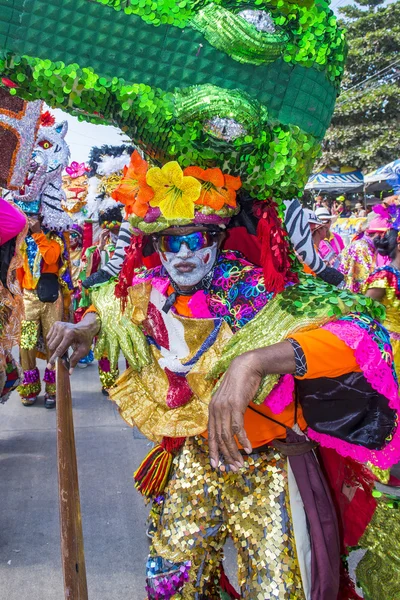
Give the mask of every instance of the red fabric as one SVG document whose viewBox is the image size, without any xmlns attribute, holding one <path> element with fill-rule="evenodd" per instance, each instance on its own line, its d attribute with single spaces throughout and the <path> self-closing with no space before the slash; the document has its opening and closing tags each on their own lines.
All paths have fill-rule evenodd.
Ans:
<svg viewBox="0 0 400 600">
<path fill-rule="evenodd" d="M 227 236 L 224 242 L 223 247 L 224 250 L 232 250 L 240 252 L 247 260 L 257 266 L 261 266 L 261 244 L 259 239 L 255 236 L 250 234 L 245 227 L 235 227 L 227 231 Z"/>
<path fill-rule="evenodd" d="M 85 222 L 84 225 L 83 229 L 82 250 L 82 256 L 83 256 L 88 248 L 93 246 L 94 245 L 93 240 L 93 223 L 89 222 Z"/>
<path fill-rule="evenodd" d="M 377 503 L 372 496 L 374 481 L 374 476 L 360 464 L 348 458 L 344 458 L 337 454 L 334 450 L 320 447 L 319 451 L 323 467 L 327 475 L 327 479 L 331 489 L 338 513 L 340 526 L 345 549 L 352 546 L 356 546 L 371 520 L 376 508 Z"/>
<path fill-rule="evenodd" d="M 169 384 L 169 388 L 167 392 L 166 401 L 168 407 L 173 408 L 179 407 L 187 404 L 192 397 L 193 393 L 185 377 L 175 373 L 171 371 L 167 368 L 165 368 L 164 371 L 168 379 Z"/>
<path fill-rule="evenodd" d="M 291 277 L 289 255 L 289 246 L 284 229 L 278 216 L 275 203 L 271 202 L 263 211 L 257 227 L 257 235 L 261 245 L 261 264 L 263 268 L 266 289 L 273 289 L 276 293 L 280 293 L 285 287 L 286 281 Z"/>
<path fill-rule="evenodd" d="M 169 437 L 163 437 L 161 444 L 164 450 L 169 451 L 167 452 L 173 453 L 179 451 L 182 447 L 186 440 L 186 438 L 184 437 L 173 438 Z"/>
<path fill-rule="evenodd" d="M 115 289 L 115 296 L 121 300 L 122 310 L 126 308 L 129 287 L 131 286 L 132 280 L 132 275 L 135 269 L 140 268 L 143 264 L 143 256 L 142 252 L 143 236 L 132 236 L 130 244 L 125 250 L 125 256 Z"/>
</svg>

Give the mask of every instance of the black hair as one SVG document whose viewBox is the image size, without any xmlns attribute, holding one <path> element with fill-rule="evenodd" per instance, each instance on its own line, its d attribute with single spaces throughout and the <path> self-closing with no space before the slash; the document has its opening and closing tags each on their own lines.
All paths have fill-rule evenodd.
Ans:
<svg viewBox="0 0 400 600">
<path fill-rule="evenodd" d="M 114 206 L 106 209 L 99 214 L 99 219 L 98 221 L 100 226 L 106 221 L 116 221 L 120 223 L 124 220 L 123 219 L 121 208 L 118 206 Z"/>
<path fill-rule="evenodd" d="M 374 239 L 374 244 L 377 251 L 380 255 L 389 257 L 393 260 L 396 256 L 396 252 L 398 243 L 398 233 L 399 233 L 397 229 L 390 229 L 386 231 L 383 237 L 378 237 Z"/>
<path fill-rule="evenodd" d="M 12 238 L 0 246 L 0 280 L 4 287 L 7 288 L 7 275 L 10 263 L 15 253 L 16 243 L 16 237 Z"/>
</svg>

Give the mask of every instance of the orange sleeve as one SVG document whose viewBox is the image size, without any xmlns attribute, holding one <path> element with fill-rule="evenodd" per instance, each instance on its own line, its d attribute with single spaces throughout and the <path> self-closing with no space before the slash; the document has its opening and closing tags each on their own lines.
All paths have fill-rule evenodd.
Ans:
<svg viewBox="0 0 400 600">
<path fill-rule="evenodd" d="M 97 313 L 98 312 L 96 308 L 93 304 L 89 306 L 85 312 L 82 318 L 84 318 L 87 314 L 92 313 Z"/>
<path fill-rule="evenodd" d="M 314 330 L 296 333 L 288 336 L 299 343 L 305 355 L 307 364 L 307 374 L 297 379 L 310 379 L 322 377 L 327 377 L 334 378 L 352 372 L 360 372 L 361 370 L 356 361 L 353 350 L 335 335 L 331 332 L 322 328 Z"/>
<path fill-rule="evenodd" d="M 53 265 L 57 263 L 60 257 L 61 250 L 59 244 L 54 240 L 48 240 L 44 233 L 38 233 L 32 235 L 39 249 L 39 251 L 43 258 L 44 262 L 48 265 Z"/>
</svg>

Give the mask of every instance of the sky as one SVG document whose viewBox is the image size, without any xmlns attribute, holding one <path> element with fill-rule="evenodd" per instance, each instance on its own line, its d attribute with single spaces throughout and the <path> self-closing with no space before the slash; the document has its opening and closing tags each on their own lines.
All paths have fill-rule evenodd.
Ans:
<svg viewBox="0 0 400 600">
<path fill-rule="evenodd" d="M 66 140 L 70 148 L 71 154 L 71 161 L 83 162 L 87 162 L 91 148 L 94 146 L 111 145 L 121 145 L 126 138 L 122 131 L 112 126 L 96 125 L 89 123 L 81 122 L 75 117 L 71 116 L 59 109 L 49 109 L 54 116 L 57 123 L 64 121 L 68 121 L 68 131 L 66 135 Z"/>
<path fill-rule="evenodd" d="M 77 118 L 71 116 L 58 109 L 50 109 L 59 123 L 64 120 L 68 121 L 68 131 L 66 139 L 70 147 L 71 153 L 71 161 L 87 162 L 90 151 L 93 146 L 100 146 L 104 144 L 111 145 L 118 145 L 122 144 L 126 137 L 119 129 L 111 126 L 95 125 L 83 122 L 79 122 Z M 331 6 L 336 13 L 339 7 L 349 4 L 353 4 L 352 0 L 332 0 Z M 394 0 L 386 0 L 389 3 Z"/>
</svg>

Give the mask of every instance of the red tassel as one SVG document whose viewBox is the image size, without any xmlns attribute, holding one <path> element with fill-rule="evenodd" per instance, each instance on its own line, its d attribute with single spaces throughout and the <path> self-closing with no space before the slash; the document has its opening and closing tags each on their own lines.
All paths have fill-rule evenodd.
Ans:
<svg viewBox="0 0 400 600">
<path fill-rule="evenodd" d="M 186 438 L 184 437 L 175 438 L 167 437 L 163 437 L 163 439 L 161 443 L 161 445 L 165 450 L 169 452 L 176 453 L 182 448 L 185 442 Z"/>
<path fill-rule="evenodd" d="M 134 474 L 135 486 L 144 496 L 157 496 L 162 493 L 168 482 L 173 459 L 175 454 L 180 450 L 184 443 L 186 438 L 174 438 L 164 437 L 161 443 L 153 448 L 145 458 Z"/>
<path fill-rule="evenodd" d="M 263 212 L 259 221 L 257 229 L 257 236 L 261 243 L 261 263 L 263 268 L 265 284 L 267 290 L 272 290 L 276 293 L 283 291 L 290 274 L 289 247 L 285 231 L 278 216 L 275 203 L 271 202 Z"/>
<path fill-rule="evenodd" d="M 115 288 L 115 296 L 120 299 L 123 313 L 124 312 L 127 304 L 129 286 L 131 287 L 134 270 L 143 266 L 143 256 L 142 252 L 143 240 L 143 236 L 132 236 L 130 244 L 125 250 L 125 256 L 116 287 Z"/>
</svg>

